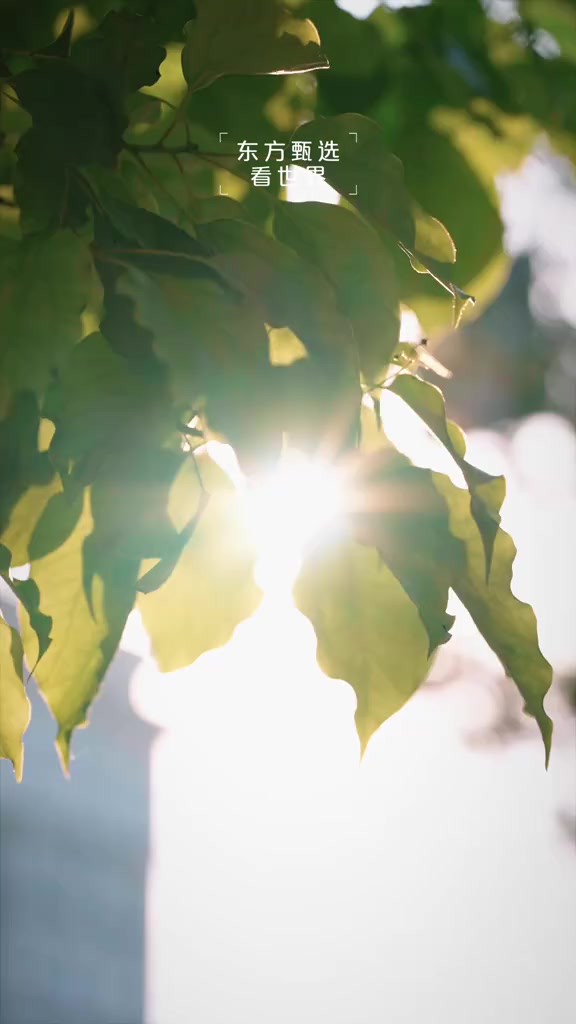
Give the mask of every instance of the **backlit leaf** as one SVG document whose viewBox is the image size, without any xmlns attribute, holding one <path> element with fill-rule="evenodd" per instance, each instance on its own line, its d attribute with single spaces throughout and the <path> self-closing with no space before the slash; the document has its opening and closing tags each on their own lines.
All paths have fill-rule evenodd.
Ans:
<svg viewBox="0 0 576 1024">
<path fill-rule="evenodd" d="M 142 359 L 137 363 L 130 363 L 112 350 L 107 341 L 100 333 L 94 332 L 75 347 L 68 361 L 47 394 L 43 414 L 54 422 L 56 429 L 50 448 L 50 456 L 63 473 L 74 472 L 75 478 L 87 484 L 95 479 L 108 457 L 140 447 L 145 440 L 159 446 L 168 431 L 170 412 L 162 387 L 162 379 L 155 366 Z"/>
<path fill-rule="evenodd" d="M 175 568 L 185 547 L 188 543 L 197 527 L 209 497 L 207 493 L 200 496 L 197 510 L 189 521 L 175 536 L 166 554 L 138 580 L 138 592 L 145 594 L 152 593 L 167 582 Z"/>
<path fill-rule="evenodd" d="M 417 608 L 429 638 L 429 654 L 449 640 L 453 617 L 447 614 L 448 597 L 453 573 L 462 559 L 460 545 L 451 535 L 447 508 L 435 489 L 431 472 L 413 465 L 386 442 L 384 435 L 380 434 L 383 439 L 379 450 L 359 460 L 353 482 L 354 537 L 362 543 L 375 548 Z"/>
<path fill-rule="evenodd" d="M 198 227 L 198 239 L 213 251 L 212 262 L 225 276 L 260 306 L 264 318 L 271 327 L 290 327 L 306 346 L 312 355 L 322 356 L 329 353 L 349 363 L 353 349 L 353 339 L 350 327 L 338 306 L 337 295 L 332 282 L 325 281 L 317 269 L 306 265 L 291 248 L 248 223 L 227 219 L 203 224 Z"/>
<path fill-rule="evenodd" d="M 258 310 L 248 300 L 210 280 L 182 280 L 164 275 L 145 274 L 132 268 L 124 275 L 119 288 L 134 301 L 136 320 L 153 333 L 155 353 L 168 366 L 170 383 L 174 398 L 192 406 L 204 396 L 208 398 L 208 413 L 211 400 L 219 407 L 229 402 L 245 403 L 252 387 L 252 396 L 257 393 L 268 366 L 268 336 Z"/>
<path fill-rule="evenodd" d="M 0 374 L 15 392 L 18 388 L 43 391 L 51 378 L 51 374 L 81 335 L 81 313 L 88 300 L 91 284 L 91 263 L 88 248 L 82 240 L 70 231 L 60 231 L 50 236 L 30 238 L 0 253 Z"/>
<path fill-rule="evenodd" d="M 335 142 L 339 159 L 323 162 L 326 180 L 364 215 L 376 229 L 399 240 L 411 249 L 414 245 L 415 229 L 411 200 L 406 188 L 402 163 L 389 149 L 382 128 L 372 120 L 357 114 L 343 114 L 335 117 L 320 118 L 302 125 L 293 135 L 294 140 L 312 143 L 313 163 L 318 163 L 320 142 Z M 309 164 L 310 160 L 298 159 L 297 163 Z"/>
<path fill-rule="evenodd" d="M 26 611 L 28 615 L 31 628 L 36 635 L 38 646 L 38 659 L 42 658 L 50 645 L 52 622 L 51 618 L 40 611 L 40 595 L 36 583 L 31 579 L 20 580 L 12 577 L 9 570 L 12 557 L 11 553 L 4 545 L 0 545 L 0 577 Z"/>
<path fill-rule="evenodd" d="M 191 664 L 203 653 L 227 643 L 237 625 L 252 614 L 260 604 L 261 595 L 254 581 L 255 549 L 243 516 L 239 498 L 225 474 L 206 454 L 195 457 L 202 484 L 190 459 L 175 482 L 170 499 L 170 513 L 175 527 L 181 531 L 195 517 L 205 500 L 203 486 L 209 495 L 206 506 L 168 581 L 153 592 L 139 598 L 139 606 L 152 643 L 153 652 L 162 671 L 173 671 Z"/>
<path fill-rule="evenodd" d="M 82 514 L 83 502 L 83 492 L 81 488 L 75 487 L 64 489 L 58 480 L 58 489 L 45 504 L 41 514 L 37 520 L 28 545 L 28 557 L 30 561 L 35 561 L 54 551 L 62 545 L 74 530 Z"/>
<path fill-rule="evenodd" d="M 296 250 L 301 257 L 324 274 L 334 289 L 340 308 L 351 324 L 358 351 L 360 368 L 367 381 L 376 381 L 389 363 L 399 332 L 399 303 L 395 267 L 390 255 L 376 232 L 366 223 L 345 208 L 324 203 L 306 202 L 277 204 L 275 210 L 275 232 L 278 238 Z"/>
<path fill-rule="evenodd" d="M 41 55 L 45 57 L 68 58 L 70 55 L 75 19 L 75 12 L 73 8 L 67 15 L 61 30 L 56 38 L 49 44 L 36 52 L 37 55 Z"/>
<path fill-rule="evenodd" d="M 417 207 L 415 211 L 415 223 L 416 227 L 415 246 L 416 252 L 422 256 L 429 257 L 439 262 L 452 263 L 456 261 L 456 249 L 453 239 L 444 224 L 435 217 L 425 213 L 421 208 Z"/>
<path fill-rule="evenodd" d="M 461 112 L 451 120 L 444 111 L 442 115 L 452 128 L 450 137 L 427 124 L 416 129 L 408 123 L 393 144 L 405 165 L 407 187 L 417 204 L 415 252 L 424 262 L 435 261 L 434 270 L 449 284 L 452 271 L 442 264 L 453 262 L 456 249 L 458 260 L 454 275 L 463 292 L 474 296 L 482 306 L 495 295 L 506 278 L 506 260 L 502 245 L 502 229 L 494 183 L 496 175 L 506 168 L 492 167 L 486 181 L 480 166 L 500 138 L 496 133 L 485 129 L 483 135 L 473 118 Z M 409 264 L 399 265 L 403 301 L 417 313 L 426 332 L 449 325 L 451 311 L 455 320 L 461 316 L 460 299 L 454 309 L 457 293 L 445 288 L 443 292 L 429 275 L 416 277 Z M 421 208 L 435 216 L 422 219 Z M 466 153 L 460 150 L 466 144 Z"/>
<path fill-rule="evenodd" d="M 279 429 L 290 432 L 292 441 L 310 450 L 338 451 L 347 441 L 359 404 L 358 356 L 350 323 L 339 307 L 335 288 L 317 268 L 304 263 L 293 249 L 249 224 L 231 220 L 210 222 L 199 227 L 199 238 L 214 251 L 213 262 L 223 274 L 251 300 L 268 326 L 289 328 L 305 346 L 311 358 L 299 365 L 276 367 L 273 373 L 267 372 L 264 381 L 263 424 L 269 431 L 274 422 Z"/>
<path fill-rule="evenodd" d="M 30 705 L 23 682 L 23 656 L 21 639 L 17 631 L 9 626 L 0 615 L 0 758 L 6 758 L 12 762 L 17 780 L 21 782 L 23 769 L 24 751 L 22 738 L 29 724 L 31 713 Z"/>
<path fill-rule="evenodd" d="M 413 409 L 447 449 L 462 472 L 470 492 L 471 513 L 478 527 L 484 548 L 486 565 L 486 578 L 490 573 L 494 545 L 500 522 L 500 509 L 505 496 L 505 479 L 501 476 L 493 476 L 471 465 L 465 458 L 466 444 L 463 434 L 456 425 L 447 419 L 444 399 L 441 390 L 434 385 L 408 374 L 399 374 L 390 386 L 390 390 L 397 394 Z"/>
<path fill-rule="evenodd" d="M 356 725 L 363 752 L 372 735 L 385 720 L 401 708 L 424 680 L 429 668 L 429 639 L 416 608 L 375 549 L 347 540 L 337 546 L 317 552 L 306 560 L 295 587 L 295 604 L 312 622 L 318 641 L 318 664 L 327 675 L 347 681 L 353 686 L 357 697 Z"/>
<path fill-rule="evenodd" d="M 197 15 L 185 26 L 186 42 L 182 55 L 182 64 L 184 75 L 192 92 L 204 88 L 223 75 L 257 75 L 297 73 L 328 67 L 329 63 L 321 50 L 318 34 L 312 22 L 295 17 L 274 0 L 237 0 L 233 5 L 226 0 L 196 0 Z"/>
<path fill-rule="evenodd" d="M 119 445 L 116 451 L 109 454 L 91 489 L 91 507 L 95 530 L 91 536 L 92 550 L 106 552 L 107 556 L 140 560 L 152 557 L 162 558 L 170 554 L 178 537 L 168 517 L 168 498 L 171 487 L 185 459 L 183 451 L 157 448 L 147 445 L 132 447 Z"/>
<path fill-rule="evenodd" d="M 517 550 L 509 535 L 499 528 L 495 538 L 490 579 L 486 582 L 484 550 L 476 525 L 472 517 L 467 492 L 454 486 L 448 478 L 434 473 L 436 487 L 447 503 L 450 514 L 450 526 L 452 534 L 464 543 L 466 559 L 464 565 L 453 577 L 452 587 L 469 612 L 483 637 L 499 658 L 506 673 L 515 683 L 524 700 L 526 712 L 536 720 L 543 739 L 547 764 L 549 759 L 552 735 L 552 723 L 545 711 L 543 702 L 552 682 L 552 668 L 539 650 L 536 618 L 531 607 L 514 596 L 512 589 L 513 565 Z"/>
<path fill-rule="evenodd" d="M 129 612 L 134 602 L 138 564 L 102 556 L 92 592 L 92 608 L 88 603 L 84 588 L 84 544 L 92 529 L 92 519 L 87 498 L 83 514 L 76 529 L 62 546 L 32 564 L 31 577 L 38 587 L 41 595 L 40 610 L 52 619 L 52 643 L 34 671 L 36 681 L 58 724 L 57 745 L 65 771 L 69 769 L 71 737 L 74 729 L 86 723 L 88 711 L 118 645 Z M 22 615 L 24 648 L 27 662 L 31 667 L 38 659 L 38 643 L 28 616 Z"/>
<path fill-rule="evenodd" d="M 4 530 L 0 535 L 0 540 L 12 551 L 12 565 L 21 566 L 32 560 L 31 547 L 35 532 L 51 501 L 61 490 L 61 483 L 58 477 L 54 472 L 46 484 L 41 484 L 28 486 L 11 508 Z M 48 459 L 46 459 L 46 467 L 49 468 Z"/>
</svg>

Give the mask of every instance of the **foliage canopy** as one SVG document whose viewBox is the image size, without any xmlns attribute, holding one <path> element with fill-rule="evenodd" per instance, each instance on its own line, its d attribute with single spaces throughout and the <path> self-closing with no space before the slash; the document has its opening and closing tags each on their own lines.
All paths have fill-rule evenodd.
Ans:
<svg viewBox="0 0 576 1024">
<path fill-rule="evenodd" d="M 261 600 L 253 575 L 255 553 L 238 511 L 238 494 L 204 447 L 211 438 L 230 443 L 249 479 L 270 467 L 286 446 L 323 455 L 351 469 L 352 515 L 346 539 L 310 554 L 295 585 L 296 602 L 316 627 L 319 663 L 329 675 L 349 680 L 358 695 L 357 726 L 362 744 L 424 682 L 434 651 L 450 637 L 449 590 L 455 591 L 520 692 L 541 731 L 548 758 L 552 727 L 543 705 L 552 672 L 539 650 L 534 615 L 510 590 L 515 547 L 499 525 L 505 484 L 467 462 L 463 434 L 447 419 L 441 390 L 421 377 L 398 343 L 400 305 L 414 309 L 428 331 L 445 325 L 495 296 L 506 275 L 494 175 L 518 165 L 541 133 L 572 159 L 576 153 L 576 13 L 572 0 L 524 0 L 508 22 L 492 20 L 479 0 L 436 0 L 420 8 L 379 9 L 366 21 L 357 20 L 328 0 L 109 0 L 89 0 L 80 8 L 62 10 L 60 0 L 1 1 L 0 41 L 0 572 L 20 606 L 21 634 L 0 618 L 0 752 L 21 776 L 24 736 L 30 717 L 24 665 L 29 667 L 57 722 L 59 755 L 68 768 L 72 732 L 83 723 L 136 601 L 140 607 L 161 669 L 181 667 L 226 640 Z M 297 143 L 335 142 L 341 159 L 324 163 L 325 178 L 341 196 L 340 205 L 289 202 L 275 173 L 265 187 L 251 187 L 250 168 L 240 157 L 241 140 L 263 148 L 272 140 L 289 148 L 292 163 L 310 163 Z M 413 465 L 394 448 L 364 403 L 389 387 L 448 449 L 467 486 Z M 30 563 L 29 579 L 17 579 L 12 569 Z"/>
</svg>

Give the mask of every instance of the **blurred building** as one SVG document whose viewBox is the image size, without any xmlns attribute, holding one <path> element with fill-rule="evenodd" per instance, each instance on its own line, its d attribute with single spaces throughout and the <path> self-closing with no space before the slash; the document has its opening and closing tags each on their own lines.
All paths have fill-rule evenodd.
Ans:
<svg viewBox="0 0 576 1024">
<path fill-rule="evenodd" d="M 154 729 L 137 718 L 128 703 L 128 684 L 137 659 L 121 651 L 113 663 L 92 713 L 90 729 L 76 733 L 71 780 L 65 780 L 50 742 L 56 727 L 38 694 L 33 695 L 33 720 L 26 738 L 25 776 L 18 787 L 7 761 L 0 766 L 0 1024 L 142 1024 L 144 1011 L 145 886 L 149 844 L 149 751 Z"/>
</svg>

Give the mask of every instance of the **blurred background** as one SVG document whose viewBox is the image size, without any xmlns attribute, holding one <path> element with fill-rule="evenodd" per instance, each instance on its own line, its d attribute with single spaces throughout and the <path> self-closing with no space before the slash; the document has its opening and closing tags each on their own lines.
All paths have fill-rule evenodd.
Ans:
<svg viewBox="0 0 576 1024">
<path fill-rule="evenodd" d="M 568 71 L 576 58 L 576 9 L 570 1 L 525 5 L 535 20 L 530 45 L 540 79 L 523 78 L 524 107 L 547 128 L 523 132 L 513 96 L 488 109 L 494 89 L 465 14 L 465 0 L 412 3 L 342 0 L 340 13 L 319 1 L 304 5 L 337 55 L 329 76 L 319 76 L 318 105 L 324 111 L 376 109 L 398 144 L 412 189 L 423 167 L 437 187 L 426 206 L 456 231 L 469 287 L 480 301 L 458 331 L 445 331 L 446 304 L 421 287 L 402 326 L 407 341 L 428 333 L 434 352 L 455 374 L 445 388 L 450 415 L 468 430 L 470 460 L 509 479 L 503 522 L 518 544 L 513 590 L 536 608 L 542 649 L 556 673 L 547 708 L 555 720 L 555 742 L 547 774 L 537 730 L 461 608 L 452 642 L 440 650 L 430 681 L 373 739 L 359 767 L 352 690 L 325 678 L 316 667 L 312 628 L 286 601 L 267 603 L 224 649 L 206 655 L 186 672 L 158 675 L 138 613 L 133 614 L 86 731 L 77 733 L 71 780 L 64 780 L 49 741 L 55 726 L 38 698 L 26 740 L 25 781 L 18 787 L 6 762 L 0 770 L 0 1021 L 4 1024 L 395 1024 L 570 1024 L 576 1017 L 573 964 L 576 947 L 576 432 L 576 183 L 570 134 L 576 121 Z M 381 409 L 389 432 L 414 460 L 440 467 L 437 446 L 390 402 Z M 511 0 L 486 2 L 496 43 L 511 26 L 523 45 L 518 5 Z M 396 61 L 383 71 L 374 40 L 397 32 Z M 452 185 L 464 154 L 474 169 L 467 196 Z M 466 255 L 466 236 L 483 243 L 478 267 Z M 404 139 L 404 119 L 426 125 L 427 134 Z M 440 10 L 446 49 L 439 55 L 433 19 Z"/>
</svg>

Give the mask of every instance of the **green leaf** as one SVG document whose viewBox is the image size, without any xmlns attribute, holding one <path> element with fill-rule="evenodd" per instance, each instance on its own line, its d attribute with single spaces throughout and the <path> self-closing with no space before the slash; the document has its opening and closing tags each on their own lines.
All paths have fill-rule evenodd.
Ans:
<svg viewBox="0 0 576 1024">
<path fill-rule="evenodd" d="M 269 236 L 259 229 L 245 222 L 227 219 L 198 225 L 198 238 L 212 253 L 212 263 L 231 282 L 260 307 L 262 316 L 271 327 L 290 327 L 306 346 L 311 355 L 329 355 L 343 359 L 349 366 L 354 348 L 350 327 L 338 306 L 335 288 L 319 272 L 302 261 L 292 248 Z"/>
<path fill-rule="evenodd" d="M 40 423 L 36 396 L 30 392 L 22 391 L 6 398 L 5 416 L 0 421 L 0 539 L 16 555 L 16 549 L 27 544 L 36 515 L 40 513 L 43 501 L 47 500 L 53 484 L 54 470 L 46 452 L 38 450 L 38 438 Z M 38 509 L 31 502 L 31 493 L 38 502 Z M 21 561 L 19 553 L 17 565 L 26 562 L 26 556 Z"/>
<path fill-rule="evenodd" d="M 73 8 L 67 15 L 62 28 L 58 35 L 51 43 L 39 50 L 35 51 L 35 56 L 40 56 L 56 58 L 67 58 L 70 56 L 75 17 L 75 12 Z"/>
<path fill-rule="evenodd" d="M 24 236 L 32 235 L 65 227 L 74 229 L 82 227 L 87 220 L 88 208 L 88 198 L 69 167 L 61 160 L 59 152 L 51 148 L 47 137 L 38 131 L 30 130 L 21 139 L 17 148 L 18 160 L 14 179 L 15 196 L 20 207 L 20 225 Z"/>
<path fill-rule="evenodd" d="M 454 618 L 446 612 L 452 575 L 462 559 L 459 543 L 451 535 L 446 505 L 435 489 L 431 471 L 414 466 L 394 449 L 382 433 L 380 450 L 358 460 L 353 487 L 354 537 L 362 543 L 375 548 L 417 608 L 429 638 L 429 654 L 449 640 Z"/>
<path fill-rule="evenodd" d="M 138 580 L 138 592 L 145 594 L 151 593 L 165 584 L 172 574 L 186 546 L 190 541 L 203 513 L 209 498 L 207 492 L 202 492 L 199 497 L 198 508 L 190 520 L 175 536 L 168 553 L 163 557 Z"/>
<path fill-rule="evenodd" d="M 96 264 L 106 289 L 109 285 L 104 273 L 108 263 L 114 268 L 120 265 L 133 266 L 152 273 L 161 273 L 183 278 L 200 278 L 216 281 L 224 287 L 225 283 L 215 268 L 209 264 L 204 248 L 185 231 L 164 218 L 120 200 L 113 196 L 100 194 L 105 217 L 97 215 L 95 225 L 96 245 L 95 250 Z"/>
<path fill-rule="evenodd" d="M 467 308 L 475 303 L 475 297 L 459 288 L 452 280 L 446 277 L 443 266 L 432 259 L 421 254 L 412 252 L 408 249 L 401 246 L 402 251 L 408 257 L 411 268 L 419 275 L 427 275 L 447 292 L 451 297 L 452 323 L 452 329 L 457 329 Z"/>
<path fill-rule="evenodd" d="M 73 469 L 75 479 L 83 483 L 93 482 L 108 459 L 120 452 L 124 453 L 141 448 L 147 442 L 159 446 L 170 429 L 171 409 L 163 392 L 156 366 L 142 360 L 138 363 L 130 363 L 115 353 L 101 333 L 93 333 L 75 347 L 68 361 L 46 396 L 43 414 L 54 422 L 56 429 L 50 448 L 50 457 L 64 475 Z"/>
<path fill-rule="evenodd" d="M 118 235 L 118 245 L 127 240 L 147 251 L 168 254 L 180 254 L 199 259 L 205 259 L 207 255 L 206 249 L 188 233 L 160 216 L 124 201 L 101 190 L 99 196 L 106 214 Z"/>
<path fill-rule="evenodd" d="M 8 580 L 4 577 L 8 585 L 28 615 L 30 626 L 36 636 L 38 647 L 38 660 L 42 658 L 49 648 L 51 643 L 52 618 L 40 611 L 40 595 L 37 584 L 33 579 L 21 580 Z"/>
<path fill-rule="evenodd" d="M 307 359 L 308 354 L 306 349 L 302 342 L 291 329 L 287 327 L 281 328 L 269 328 L 268 331 L 270 350 L 270 361 L 273 366 L 288 366 L 297 361 L 301 361 Z"/>
<path fill-rule="evenodd" d="M 46 502 L 31 534 L 28 546 L 28 557 L 30 561 L 35 561 L 46 556 L 60 547 L 73 532 L 81 516 L 84 498 L 82 488 L 74 487 L 63 490 L 59 479 L 57 483 L 58 489 Z"/>
<path fill-rule="evenodd" d="M 429 124 L 414 127 L 408 120 L 393 143 L 405 166 L 407 186 L 416 203 L 416 226 L 415 257 L 420 260 L 420 277 L 415 277 L 409 264 L 399 267 L 403 302 L 417 313 L 427 333 L 449 324 L 451 304 L 454 321 L 458 321 L 468 306 L 467 296 L 470 292 L 483 304 L 492 299 L 505 281 L 507 261 L 502 248 L 502 229 L 495 186 L 495 176 L 506 168 L 490 166 L 487 174 L 482 164 L 490 155 L 500 136 L 486 128 L 482 134 L 472 116 L 452 112 L 442 114 L 451 129 L 450 137 Z M 450 278 L 452 272 L 442 264 L 453 262 L 455 250 L 459 253 L 456 274 L 463 296 L 459 294 Z M 440 228 L 434 226 L 434 218 L 422 218 L 421 207 L 439 219 Z M 441 278 L 446 295 L 436 286 Z M 436 280 L 429 276 L 428 263 L 436 276 Z"/>
<path fill-rule="evenodd" d="M 400 396 L 417 414 L 445 447 L 461 470 L 470 492 L 471 512 L 479 530 L 485 554 L 486 579 L 490 573 L 494 545 L 500 522 L 500 511 L 505 495 L 505 479 L 501 476 L 493 476 L 468 463 L 465 458 L 466 444 L 464 436 L 458 427 L 447 419 L 444 398 L 438 387 L 409 374 L 399 374 L 390 386 L 390 390 Z"/>
<path fill-rule="evenodd" d="M 10 567 L 11 563 L 11 553 L 9 549 L 5 545 L 0 543 L 0 573 L 4 573 L 8 571 Z"/>
<path fill-rule="evenodd" d="M 66 61 L 44 61 L 41 67 L 28 69 L 17 76 L 14 86 L 21 104 L 30 113 L 33 123 L 32 131 L 40 138 L 47 152 L 57 152 L 62 163 L 72 165 L 96 163 L 112 167 L 122 144 L 122 134 L 126 126 L 126 120 L 111 104 L 106 90 L 102 84 Z"/>
<path fill-rule="evenodd" d="M 402 162 L 389 151 L 384 131 L 374 121 L 357 114 L 343 114 L 335 117 L 320 118 L 302 125 L 294 134 L 294 140 L 312 143 L 313 165 L 319 162 L 319 142 L 334 142 L 338 149 L 339 160 L 323 163 L 326 180 L 349 202 L 357 208 L 378 231 L 395 238 L 412 250 L 415 239 L 415 227 L 411 200 L 405 185 Z M 310 160 L 298 159 L 295 163 L 310 164 Z"/>
<path fill-rule="evenodd" d="M 11 761 L 18 781 L 22 780 L 24 754 L 23 735 L 28 727 L 31 715 L 30 705 L 23 682 L 23 656 L 21 639 L 17 631 L 10 627 L 0 616 L 0 758 L 5 758 Z"/>
<path fill-rule="evenodd" d="M 184 75 L 191 91 L 199 91 L 224 75 L 260 75 L 297 73 L 330 67 L 321 49 L 318 34 L 312 22 L 295 17 L 274 0 L 237 0 L 233 5 L 226 0 L 196 0 L 197 17 L 185 25 L 186 42 L 182 55 L 182 66 Z"/>
<path fill-rule="evenodd" d="M 40 610 L 52 619 L 52 643 L 35 670 L 36 681 L 58 724 L 57 746 L 65 772 L 69 770 L 71 737 L 74 729 L 86 724 L 88 710 L 119 643 L 128 614 L 134 602 L 138 563 L 129 563 L 102 555 L 92 590 L 92 608 L 88 603 L 84 589 L 84 544 L 93 527 L 87 493 L 83 514 L 77 528 L 59 548 L 32 564 L 31 578 L 40 590 Z M 22 618 L 24 649 L 28 665 L 34 665 L 38 657 L 38 643 L 28 616 L 24 613 Z"/>
<path fill-rule="evenodd" d="M 388 365 L 399 335 L 399 303 L 395 267 L 390 255 L 376 232 L 366 223 L 345 208 L 329 204 L 306 202 L 277 204 L 275 208 L 275 232 L 278 238 L 296 250 L 302 258 L 324 274 L 335 291 L 341 310 L 351 323 L 359 355 L 359 366 L 367 381 L 377 381 Z"/>
<path fill-rule="evenodd" d="M 31 627 L 35 632 L 38 644 L 38 657 L 41 658 L 48 648 L 51 641 L 51 632 L 52 622 L 49 616 L 44 615 L 39 609 L 40 599 L 38 588 L 32 579 L 21 580 L 12 578 L 10 574 L 12 555 L 5 545 L 0 544 L 0 577 L 4 582 L 27 612 L 29 617 Z"/>
<path fill-rule="evenodd" d="M 243 514 L 240 499 L 224 473 L 205 454 L 197 456 L 197 466 L 202 480 L 201 484 L 192 461 L 186 463 L 175 483 L 170 500 L 170 513 L 175 527 L 181 531 L 195 517 L 205 500 L 203 488 L 209 493 L 208 503 L 167 582 L 139 599 L 139 606 L 152 643 L 153 652 L 162 671 L 173 671 L 191 664 L 203 653 L 226 644 L 238 624 L 253 614 L 260 602 L 260 593 L 254 581 L 255 551 Z"/>
<path fill-rule="evenodd" d="M 120 444 L 116 451 L 110 453 L 91 490 L 91 508 L 94 521 L 94 530 L 91 536 L 92 550 L 97 552 L 104 551 L 110 557 L 126 558 L 138 561 L 153 557 L 163 558 L 171 553 L 178 537 L 168 517 L 167 505 L 171 487 L 186 457 L 183 452 L 157 448 L 147 445 L 135 447 Z"/>
<path fill-rule="evenodd" d="M 466 560 L 462 568 L 453 576 L 452 587 L 472 617 L 484 639 L 499 658 L 506 673 L 516 685 L 525 702 L 525 711 L 536 720 L 544 742 L 547 765 L 549 760 L 553 725 L 544 708 L 544 698 L 552 683 L 552 668 L 539 650 L 536 619 L 531 607 L 514 596 L 511 588 L 516 548 L 511 538 L 500 528 L 495 538 L 490 579 L 486 582 L 485 567 L 485 556 L 481 540 L 470 511 L 468 493 L 454 486 L 448 478 L 434 473 L 435 485 L 447 504 L 450 514 L 450 526 L 453 536 L 461 540 L 465 548 Z"/>
<path fill-rule="evenodd" d="M 12 553 L 12 565 L 21 566 L 32 560 L 31 545 L 32 539 L 50 501 L 61 489 L 61 484 L 57 474 L 53 474 L 46 484 L 32 484 L 28 486 L 14 503 L 7 517 L 4 530 L 0 534 L 0 540 Z M 47 457 L 44 463 L 47 470 L 51 469 Z"/>
<path fill-rule="evenodd" d="M 119 290 L 133 300 L 137 321 L 153 333 L 155 353 L 168 365 L 173 396 L 178 400 L 192 406 L 198 397 L 211 388 L 228 394 L 234 383 L 240 384 L 242 377 L 267 366 L 268 341 L 263 322 L 250 302 L 210 280 L 186 280 L 158 274 L 148 274 L 130 267 L 119 284 Z"/>
<path fill-rule="evenodd" d="M 118 285 L 134 302 L 137 321 L 153 333 L 156 354 L 168 365 L 175 399 L 204 407 L 210 428 L 230 439 L 247 471 L 270 462 L 279 453 L 282 430 L 294 429 L 299 418 L 310 445 L 322 445 L 328 433 L 334 436 L 330 443 L 336 449 L 347 433 L 358 409 L 360 397 L 357 363 L 350 326 L 337 307 L 335 292 L 325 279 L 302 262 L 294 251 L 245 222 L 222 220 L 198 225 L 198 241 L 211 251 L 211 263 L 236 292 L 207 281 L 184 282 L 164 275 L 142 275 L 132 268 Z M 267 325 L 288 325 L 306 345 L 316 365 L 303 368 L 274 368 L 294 371 L 271 373 Z M 253 416 L 254 401 L 259 401 L 259 418 Z M 303 394 L 294 401 L 299 386 Z"/>
<path fill-rule="evenodd" d="M 30 238 L 0 253 L 0 320 L 2 324 L 2 344 L 0 348 L 0 379 L 4 378 L 13 391 L 20 389 L 44 391 L 54 370 L 81 336 L 81 313 L 88 300 L 91 286 L 91 263 L 89 251 L 85 243 L 70 231 L 61 231 L 51 236 Z"/>
<path fill-rule="evenodd" d="M 21 139 L 17 148 L 18 162 L 15 194 L 22 209 L 23 226 L 26 233 L 66 226 L 74 227 L 82 225 L 86 218 L 87 198 L 83 193 L 75 170 L 79 165 L 92 164 L 113 168 L 122 146 L 122 136 L 127 124 L 127 119 L 120 105 L 110 100 L 105 69 L 101 80 L 84 73 L 69 60 L 45 59 L 39 67 L 27 69 L 17 76 L 14 85 L 20 104 L 32 116 L 32 126 Z"/>
<path fill-rule="evenodd" d="M 205 198 L 198 198 L 192 197 L 190 204 L 191 214 L 195 223 L 200 224 L 226 219 L 241 220 L 246 219 L 244 208 L 241 203 L 234 199 L 223 195 L 218 195 Z"/>
<path fill-rule="evenodd" d="M 235 448 L 245 470 L 249 472 L 276 457 L 281 447 L 281 429 L 269 399 L 270 373 L 268 337 L 260 309 L 247 298 L 210 280 L 182 280 L 164 275 L 145 275 L 131 268 L 119 283 L 119 290 L 133 300 L 136 320 L 153 334 L 155 354 L 167 365 L 169 382 L 174 400 L 185 407 L 201 412 L 211 431 L 228 440 Z M 259 417 L 254 416 L 254 402 L 259 405 Z"/>
<path fill-rule="evenodd" d="M 73 61 L 75 65 L 95 79 L 99 79 L 111 95 L 120 99 L 144 86 L 151 86 L 158 80 L 159 68 L 165 56 L 165 48 L 158 44 L 156 26 L 152 20 L 126 11 L 110 11 L 94 32 L 81 38 L 73 49 Z"/>
<path fill-rule="evenodd" d="M 418 255 L 428 257 L 440 262 L 453 263 L 456 259 L 456 247 L 450 234 L 442 222 L 426 213 L 416 203 L 414 212 L 416 229 L 415 244 L 415 250 Z"/>
<path fill-rule="evenodd" d="M 372 735 L 384 721 L 401 708 L 427 676 L 429 639 L 417 610 L 376 550 L 347 540 L 338 546 L 318 551 L 306 560 L 295 587 L 295 604 L 312 622 L 318 641 L 318 664 L 329 677 L 344 679 L 353 686 L 357 697 L 356 725 L 363 752 Z"/>
<path fill-rule="evenodd" d="M 117 202 L 113 191 L 124 192 L 123 188 L 114 189 L 107 176 L 100 168 L 97 175 L 92 168 L 87 177 L 98 199 L 102 212 L 95 215 L 95 265 L 103 290 L 103 314 L 100 321 L 100 330 L 114 351 L 137 366 L 154 361 L 153 336 L 135 321 L 132 300 L 118 292 L 118 284 L 123 272 L 123 264 L 128 265 L 142 256 L 141 248 L 158 252 L 159 245 L 164 252 L 167 242 L 164 234 L 165 228 L 169 231 L 173 225 L 123 201 Z M 186 259 L 195 243 L 189 235 L 178 241 Z M 158 382 L 163 378 L 162 367 L 157 365 Z M 102 187 L 102 178 L 105 174 L 106 189 Z"/>
</svg>

